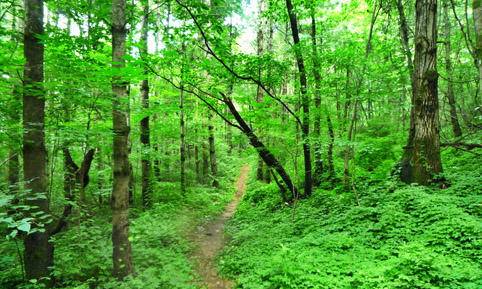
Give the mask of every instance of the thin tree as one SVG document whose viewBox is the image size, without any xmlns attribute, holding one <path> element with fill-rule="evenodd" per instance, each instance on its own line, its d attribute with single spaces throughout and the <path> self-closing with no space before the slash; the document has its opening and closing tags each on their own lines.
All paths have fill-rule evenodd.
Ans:
<svg viewBox="0 0 482 289">
<path fill-rule="evenodd" d="M 301 100 L 301 104 L 303 112 L 302 119 L 302 123 L 301 127 L 303 140 L 304 166 L 305 173 L 304 186 L 304 196 L 310 196 L 312 192 L 312 179 L 311 156 L 310 142 L 309 139 L 310 113 L 309 108 L 310 104 L 310 100 L 307 89 L 307 76 L 303 56 L 301 50 L 301 46 L 299 34 L 299 30 L 297 17 L 294 11 L 294 8 L 291 0 L 286 0 L 286 5 L 289 18 L 293 41 L 294 43 L 294 50 L 299 74 L 300 90 L 302 99 Z"/>
<path fill-rule="evenodd" d="M 447 75 L 447 87 L 446 96 L 449 104 L 450 120 L 454 137 L 458 138 L 462 136 L 462 131 L 459 123 L 457 114 L 453 83 L 453 67 L 451 57 L 451 26 L 448 9 L 449 4 L 448 0 L 446 0 L 443 5 L 444 25 L 444 35 L 445 39 L 444 44 L 445 67 Z"/>
<path fill-rule="evenodd" d="M 140 141 L 142 145 L 141 162 L 141 178 L 142 202 L 144 209 L 149 208 L 151 204 L 151 174 L 150 149 L 150 133 L 149 116 L 145 116 L 141 119 L 140 126 Z M 147 61 L 148 51 L 148 41 L 149 19 L 149 0 L 143 0 L 143 17 L 141 39 L 141 48 L 140 52 L 144 62 Z M 141 103 L 144 110 L 149 109 L 149 93 L 148 68 L 144 63 L 143 72 L 144 79 L 141 82 Z"/>
</svg>

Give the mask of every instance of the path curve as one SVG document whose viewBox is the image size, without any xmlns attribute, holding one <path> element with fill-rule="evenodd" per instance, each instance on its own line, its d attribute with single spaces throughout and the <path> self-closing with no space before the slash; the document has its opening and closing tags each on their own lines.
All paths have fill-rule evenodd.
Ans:
<svg viewBox="0 0 482 289">
<path fill-rule="evenodd" d="M 224 228 L 226 221 L 232 217 L 245 192 L 249 169 L 249 165 L 244 165 L 241 169 L 241 171 L 236 183 L 236 193 L 233 199 L 225 208 L 222 214 L 221 214 L 203 226 L 198 227 L 193 238 L 196 245 L 196 248 L 193 254 L 193 258 L 197 264 L 196 265 L 197 272 L 202 279 L 203 288 L 214 289 L 231 289 L 233 285 L 232 281 L 221 278 L 218 273 L 215 258 L 222 249 L 225 243 Z"/>
</svg>

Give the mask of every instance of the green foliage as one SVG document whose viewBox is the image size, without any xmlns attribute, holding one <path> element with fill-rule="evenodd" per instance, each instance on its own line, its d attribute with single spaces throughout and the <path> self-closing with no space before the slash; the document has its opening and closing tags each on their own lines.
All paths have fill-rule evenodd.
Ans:
<svg viewBox="0 0 482 289">
<path fill-rule="evenodd" d="M 235 217 L 230 223 L 228 231 L 233 237 L 220 261 L 221 269 L 227 276 L 238 280 L 237 288 L 368 288 L 479 288 L 482 284 L 481 266 L 482 230 L 480 215 L 472 213 L 473 207 L 467 210 L 466 203 L 473 202 L 480 204 L 480 185 L 477 179 L 480 170 L 469 171 L 474 164 L 466 164 L 465 159 L 469 155 L 457 156 L 450 154 L 455 170 L 446 169 L 453 183 L 462 183 L 446 190 L 442 190 L 396 184 L 396 190 L 389 181 L 380 186 L 373 186 L 360 193 L 360 206 L 355 205 L 347 193 L 318 190 L 312 198 L 302 201 L 291 207 L 283 206 L 270 186 L 251 183 L 249 190 Z"/>
</svg>

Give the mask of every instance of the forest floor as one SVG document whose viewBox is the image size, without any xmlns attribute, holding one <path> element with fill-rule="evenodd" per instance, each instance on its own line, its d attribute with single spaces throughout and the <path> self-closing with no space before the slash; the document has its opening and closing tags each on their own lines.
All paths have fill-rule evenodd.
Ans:
<svg viewBox="0 0 482 289">
<path fill-rule="evenodd" d="M 216 263 L 216 257 L 223 248 L 225 241 L 224 228 L 225 224 L 233 215 L 245 192 L 248 178 L 249 167 L 246 163 L 241 169 L 240 174 L 236 182 L 236 194 L 229 204 L 225 208 L 223 212 L 210 221 L 196 228 L 192 235 L 192 240 L 195 245 L 195 249 L 193 253 L 192 258 L 195 263 L 196 270 L 201 279 L 201 284 L 209 289 L 230 289 L 234 285 L 232 281 L 224 279 L 218 274 Z"/>
</svg>

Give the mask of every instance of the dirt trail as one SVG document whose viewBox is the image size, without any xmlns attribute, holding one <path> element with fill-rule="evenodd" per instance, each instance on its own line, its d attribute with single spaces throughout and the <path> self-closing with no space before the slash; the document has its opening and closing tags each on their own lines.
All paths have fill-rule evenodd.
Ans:
<svg viewBox="0 0 482 289">
<path fill-rule="evenodd" d="M 225 243 L 224 228 L 226 221 L 232 217 L 244 193 L 245 192 L 249 169 L 249 165 L 244 165 L 241 170 L 240 175 L 236 183 L 236 193 L 233 199 L 226 207 L 223 213 L 203 226 L 198 227 L 193 237 L 196 247 L 193 257 L 196 263 L 197 272 L 202 279 L 202 285 L 209 289 L 231 289 L 233 285 L 231 281 L 223 279 L 218 275 L 215 259 L 217 255 L 222 249 Z"/>
</svg>

